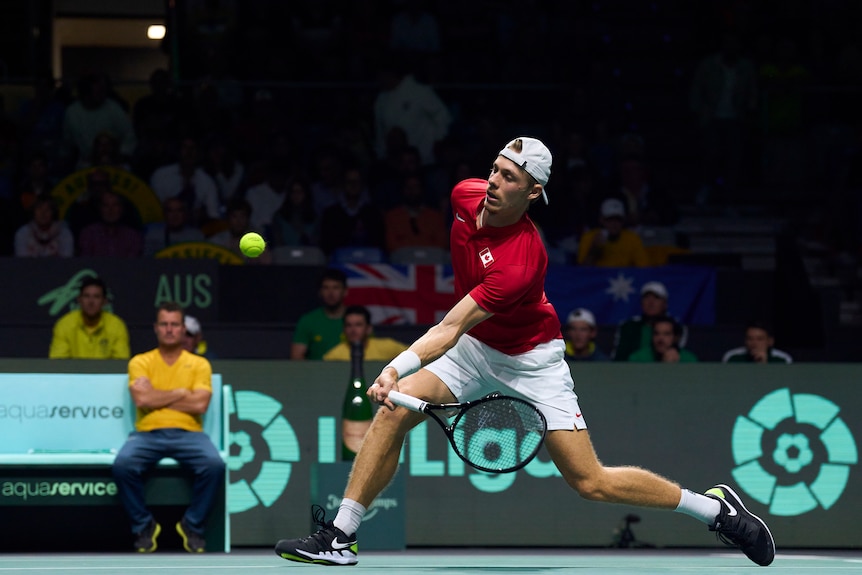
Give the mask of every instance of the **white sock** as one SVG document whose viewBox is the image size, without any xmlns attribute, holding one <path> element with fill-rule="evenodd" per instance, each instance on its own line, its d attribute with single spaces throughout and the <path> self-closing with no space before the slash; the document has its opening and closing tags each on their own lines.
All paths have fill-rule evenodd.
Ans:
<svg viewBox="0 0 862 575">
<path fill-rule="evenodd" d="M 675 511 L 681 513 L 688 515 L 700 520 L 708 525 L 713 525 L 721 508 L 721 504 L 716 500 L 701 494 L 693 492 L 687 489 L 681 489 L 681 499 Z"/>
<path fill-rule="evenodd" d="M 355 534 L 358 529 L 366 510 L 364 506 L 353 500 L 344 498 L 341 503 L 337 514 L 333 522 L 334 526 L 338 528 L 348 536 Z"/>
</svg>

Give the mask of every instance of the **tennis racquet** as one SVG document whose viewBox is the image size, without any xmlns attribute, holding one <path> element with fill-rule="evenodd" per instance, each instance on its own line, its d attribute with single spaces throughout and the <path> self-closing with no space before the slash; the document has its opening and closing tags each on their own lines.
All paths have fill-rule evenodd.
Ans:
<svg viewBox="0 0 862 575">
<path fill-rule="evenodd" d="M 513 472 L 525 466 L 533 459 L 540 449 L 547 431 L 547 423 L 543 414 L 532 404 L 524 400 L 495 392 L 476 400 L 462 403 L 434 404 L 397 391 L 389 391 L 388 398 L 393 404 L 428 415 L 441 426 L 456 454 L 464 461 L 473 467 L 482 471 L 493 473 Z"/>
</svg>

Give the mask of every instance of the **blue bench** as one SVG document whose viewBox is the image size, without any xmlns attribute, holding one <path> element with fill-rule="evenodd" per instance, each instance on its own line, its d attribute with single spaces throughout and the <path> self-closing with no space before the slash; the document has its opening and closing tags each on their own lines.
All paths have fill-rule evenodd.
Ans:
<svg viewBox="0 0 862 575">
<path fill-rule="evenodd" d="M 0 376 L 0 506 L 57 505 L 119 505 L 115 486 L 110 476 L 110 467 L 118 451 L 134 428 L 135 408 L 128 390 L 128 374 L 7 373 Z M 213 395 L 203 420 L 204 428 L 226 462 L 229 454 L 229 414 L 230 386 L 223 385 L 220 373 L 212 376 Z M 169 457 L 160 461 L 152 483 L 164 480 L 162 488 L 147 486 L 148 502 L 159 504 L 187 503 L 188 490 L 177 478 L 178 463 Z M 229 478 L 226 466 L 223 494 L 211 514 L 207 530 L 207 549 L 230 552 L 230 525 L 227 499 Z M 87 477 L 94 477 L 93 481 L 64 481 L 62 476 L 78 477 L 83 470 L 88 470 Z M 45 481 L 47 469 L 53 469 L 52 481 Z"/>
</svg>

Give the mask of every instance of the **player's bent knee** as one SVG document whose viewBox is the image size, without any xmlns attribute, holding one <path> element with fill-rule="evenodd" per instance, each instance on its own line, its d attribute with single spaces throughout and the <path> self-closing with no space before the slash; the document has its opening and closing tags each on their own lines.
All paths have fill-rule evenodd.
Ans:
<svg viewBox="0 0 862 575">
<path fill-rule="evenodd" d="M 405 434 L 425 419 L 424 415 L 399 407 L 394 410 L 390 410 L 385 407 L 381 407 L 378 411 L 374 419 L 374 426 L 379 427 L 390 428 L 394 431 L 399 431 Z"/>
</svg>

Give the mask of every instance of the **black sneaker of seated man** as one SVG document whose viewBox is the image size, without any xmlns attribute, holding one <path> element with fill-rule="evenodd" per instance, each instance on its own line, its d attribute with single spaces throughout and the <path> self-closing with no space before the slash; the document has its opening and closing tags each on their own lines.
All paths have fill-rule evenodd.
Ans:
<svg viewBox="0 0 862 575">
<path fill-rule="evenodd" d="M 197 533 L 191 529 L 183 518 L 181 521 L 176 524 L 176 532 L 182 537 L 185 550 L 191 553 L 202 553 L 205 551 L 206 543 L 201 534 Z"/>
<path fill-rule="evenodd" d="M 151 518 L 150 524 L 140 532 L 135 533 L 134 546 L 135 550 L 140 553 L 149 553 L 154 552 L 157 548 L 157 538 L 161 531 L 161 526 Z"/>
</svg>

